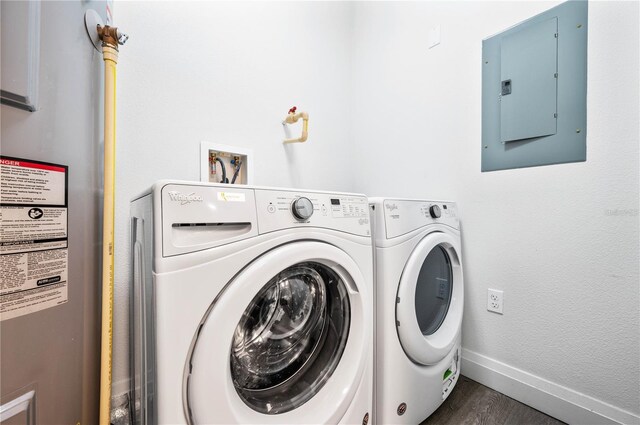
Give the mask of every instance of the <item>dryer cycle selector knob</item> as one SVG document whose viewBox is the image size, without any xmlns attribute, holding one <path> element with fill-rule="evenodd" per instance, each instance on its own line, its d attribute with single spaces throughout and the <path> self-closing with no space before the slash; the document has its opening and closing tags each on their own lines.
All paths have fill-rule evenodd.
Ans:
<svg viewBox="0 0 640 425">
<path fill-rule="evenodd" d="M 441 210 L 439 206 L 437 205 L 432 205 L 431 207 L 430 205 L 429 211 L 432 218 L 440 218 L 441 216 Z"/>
<path fill-rule="evenodd" d="M 295 218 L 299 220 L 307 220 L 312 216 L 313 212 L 313 203 L 308 198 L 304 197 L 300 197 L 292 202 L 292 212 Z"/>
</svg>

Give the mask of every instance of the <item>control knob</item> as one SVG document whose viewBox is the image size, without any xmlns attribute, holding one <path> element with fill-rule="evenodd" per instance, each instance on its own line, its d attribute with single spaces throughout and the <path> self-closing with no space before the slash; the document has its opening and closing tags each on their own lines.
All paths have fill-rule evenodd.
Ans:
<svg viewBox="0 0 640 425">
<path fill-rule="evenodd" d="M 440 218 L 441 216 L 441 210 L 439 206 L 437 205 L 433 205 L 429 207 L 429 212 L 432 218 Z"/>
<path fill-rule="evenodd" d="M 305 197 L 300 197 L 292 202 L 292 213 L 296 219 L 301 220 L 307 220 L 312 216 L 313 212 L 313 206 L 312 201 Z"/>
</svg>

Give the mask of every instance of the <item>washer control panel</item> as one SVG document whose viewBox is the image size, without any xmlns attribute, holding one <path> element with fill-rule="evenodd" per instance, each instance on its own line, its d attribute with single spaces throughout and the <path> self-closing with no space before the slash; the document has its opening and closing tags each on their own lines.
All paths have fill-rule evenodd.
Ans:
<svg viewBox="0 0 640 425">
<path fill-rule="evenodd" d="M 309 219 L 313 213 L 313 203 L 306 197 L 299 197 L 293 201 L 291 207 L 293 215 L 299 220 L 303 221 Z"/>
<path fill-rule="evenodd" d="M 358 235 L 370 236 L 370 224 L 367 198 L 363 196 L 347 194 L 334 194 L 260 189 L 256 189 L 255 193 L 259 232 L 263 233 L 293 227 L 320 227 L 334 229 Z"/>
<path fill-rule="evenodd" d="M 432 218 L 436 219 L 441 217 L 441 209 L 438 204 L 434 204 L 429 207 L 429 213 Z"/>
</svg>

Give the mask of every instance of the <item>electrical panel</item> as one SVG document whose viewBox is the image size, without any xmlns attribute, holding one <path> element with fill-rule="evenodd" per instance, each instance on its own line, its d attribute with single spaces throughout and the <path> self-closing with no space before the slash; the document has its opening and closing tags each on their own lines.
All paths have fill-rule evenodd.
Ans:
<svg viewBox="0 0 640 425">
<path fill-rule="evenodd" d="M 509 142 L 556 134 L 557 122 L 557 86 L 556 82 L 557 68 L 557 18 L 554 17 L 503 37 L 501 45 L 501 73 L 500 138 L 502 142 Z"/>
<path fill-rule="evenodd" d="M 250 149 L 221 144 L 215 144 L 203 141 L 201 144 L 201 175 L 200 180 L 204 182 L 216 183 L 239 184 L 250 184 L 252 177 L 252 165 L 253 154 Z"/>
<path fill-rule="evenodd" d="M 482 171 L 489 171 L 581 161 L 586 161 L 586 100 L 587 68 L 587 31 L 588 5 L 586 1 L 574 0 L 564 3 L 483 41 L 482 86 Z"/>
</svg>

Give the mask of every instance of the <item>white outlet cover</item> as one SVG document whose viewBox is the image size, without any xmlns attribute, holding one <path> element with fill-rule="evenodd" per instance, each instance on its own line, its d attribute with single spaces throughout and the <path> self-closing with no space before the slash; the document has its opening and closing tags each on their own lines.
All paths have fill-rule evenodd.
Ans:
<svg viewBox="0 0 640 425">
<path fill-rule="evenodd" d="M 504 292 L 500 290 L 488 289 L 487 304 L 487 310 L 493 312 L 500 314 L 503 314 L 504 300 Z"/>
</svg>

